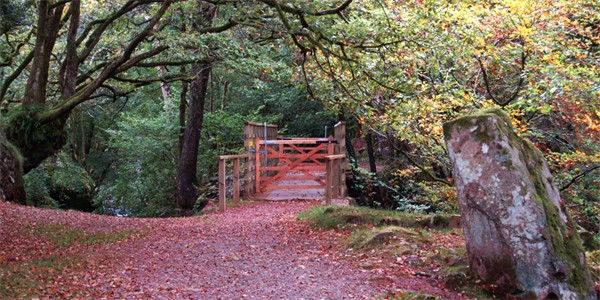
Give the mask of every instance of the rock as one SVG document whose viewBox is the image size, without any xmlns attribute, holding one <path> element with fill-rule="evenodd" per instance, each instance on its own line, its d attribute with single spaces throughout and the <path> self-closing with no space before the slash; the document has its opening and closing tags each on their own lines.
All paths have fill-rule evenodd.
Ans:
<svg viewBox="0 0 600 300">
<path fill-rule="evenodd" d="M 415 263 L 420 263 L 421 261 L 420 257 L 416 255 L 410 255 L 405 258 L 406 262 L 414 264 Z"/>
<path fill-rule="evenodd" d="M 417 224 L 424 228 L 434 228 L 438 229 L 447 228 L 458 228 L 461 224 L 461 219 L 462 219 L 460 215 L 431 215 L 426 218 L 421 219 L 417 221 Z"/>
<path fill-rule="evenodd" d="M 595 238 L 594 234 L 589 232 L 585 230 L 581 230 L 579 233 L 580 237 L 581 237 L 583 246 L 586 251 L 594 251 L 600 249 L 600 244 Z"/>
<path fill-rule="evenodd" d="M 468 279 L 465 273 L 453 273 L 452 274 L 448 274 L 443 280 L 444 284 L 446 287 L 456 291 L 460 291 L 468 282 Z"/>
<path fill-rule="evenodd" d="M 575 229 L 575 225 L 562 206 L 559 192 L 553 184 L 550 172 L 541 152 L 529 142 L 521 139 L 515 134 L 509 116 L 497 109 L 461 118 L 444 124 L 444 135 L 448 153 L 453 166 L 453 171 L 462 217 L 470 266 L 484 283 L 497 287 L 498 291 L 518 296 L 525 295 L 540 299 L 559 297 L 563 299 L 595 299 L 592 282 L 587 268 L 580 238 Z"/>
<path fill-rule="evenodd" d="M 392 231 L 385 231 L 377 233 L 367 242 L 367 244 L 372 246 L 382 244 L 388 241 L 394 236 L 394 232 Z"/>
</svg>

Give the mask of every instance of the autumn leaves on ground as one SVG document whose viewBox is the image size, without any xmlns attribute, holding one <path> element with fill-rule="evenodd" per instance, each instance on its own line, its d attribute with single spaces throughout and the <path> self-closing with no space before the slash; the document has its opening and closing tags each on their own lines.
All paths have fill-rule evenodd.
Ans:
<svg viewBox="0 0 600 300">
<path fill-rule="evenodd" d="M 242 204 L 223 213 L 215 212 L 193 217 L 162 219 L 139 219 L 102 216 L 72 211 L 63 211 L 25 207 L 0 201 L 0 298 L 46 297 L 57 298 L 93 298 L 234 299 L 245 298 L 302 299 L 382 298 L 409 299 L 433 297 L 448 299 L 467 299 L 461 285 L 465 279 L 463 255 L 464 242 L 458 229 L 432 230 L 413 226 L 401 220 L 376 215 L 376 221 L 386 226 L 374 229 L 366 218 L 336 215 L 337 207 L 318 207 L 316 202 L 259 202 Z M 307 221 L 319 213 L 331 214 L 330 220 L 345 218 L 348 223 L 340 230 L 329 230 L 327 222 L 320 224 Z M 435 220 L 415 220 L 422 223 Z M 348 225 L 356 230 L 348 231 Z"/>
</svg>

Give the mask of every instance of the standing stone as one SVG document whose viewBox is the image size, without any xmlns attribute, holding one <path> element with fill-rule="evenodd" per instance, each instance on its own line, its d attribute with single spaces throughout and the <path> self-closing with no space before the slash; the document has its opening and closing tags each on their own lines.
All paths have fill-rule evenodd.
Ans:
<svg viewBox="0 0 600 300">
<path fill-rule="evenodd" d="M 498 108 L 458 119 L 444 124 L 445 141 L 453 168 L 459 202 L 463 218 L 463 225 L 470 264 L 481 280 L 497 293 L 507 293 L 524 298 L 596 299 L 592 281 L 588 271 L 582 246 L 574 224 L 561 203 L 560 194 L 553 184 L 550 172 L 541 152 L 529 142 L 518 137 L 513 130 L 509 117 Z"/>
</svg>

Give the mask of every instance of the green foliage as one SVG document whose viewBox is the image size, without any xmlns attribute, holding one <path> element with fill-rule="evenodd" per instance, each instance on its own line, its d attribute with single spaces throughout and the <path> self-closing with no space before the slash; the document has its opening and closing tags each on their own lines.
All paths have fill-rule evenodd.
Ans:
<svg viewBox="0 0 600 300">
<path fill-rule="evenodd" d="M 27 205 L 33 205 L 39 207 L 44 207 L 59 208 L 60 204 L 54 199 L 50 195 L 50 185 L 51 179 L 49 175 L 40 167 L 33 170 L 24 176 L 26 195 L 27 193 Z"/>
<path fill-rule="evenodd" d="M 205 206 L 206 206 L 207 202 L 206 196 L 206 192 L 201 194 L 200 195 L 194 204 L 193 209 L 194 213 L 198 214 L 199 212 L 200 214 Z"/>
<path fill-rule="evenodd" d="M 111 151 L 116 152 L 116 159 L 112 176 L 107 180 L 107 184 L 100 187 L 94 201 L 98 207 L 97 211 L 101 213 L 148 217 L 153 216 L 164 216 L 172 214 L 175 202 L 175 181 L 178 127 L 173 124 L 172 120 L 176 120 L 176 116 L 167 113 L 163 113 L 155 117 L 145 117 L 133 114 L 124 114 L 117 123 L 117 129 L 107 131 L 111 137 L 109 143 Z"/>
<path fill-rule="evenodd" d="M 24 14 L 25 8 L 21 1 L 11 0 L 3 0 L 0 4 L 0 35 L 10 31 L 18 26 L 23 25 L 26 15 Z"/>
<path fill-rule="evenodd" d="M 63 152 L 61 152 L 54 157 L 45 161 L 45 162 L 24 176 L 26 192 L 28 199 L 28 204 L 43 207 L 47 207 L 76 209 L 86 211 L 91 211 L 92 194 L 95 186 L 94 182 L 84 168 L 72 160 L 70 156 Z"/>
<path fill-rule="evenodd" d="M 332 134 L 333 126 L 337 121 L 337 115 L 332 111 L 323 106 L 322 102 L 315 100 L 309 100 L 306 92 L 294 86 L 286 86 L 284 82 L 268 81 L 257 81 L 261 86 L 251 89 L 244 89 L 239 91 L 239 100 L 230 101 L 227 106 L 228 110 L 247 116 L 248 120 L 278 125 L 280 133 L 289 136 L 323 137 L 324 133 L 324 127 L 329 126 L 329 134 Z M 245 82 L 242 80 L 234 83 L 245 85 Z"/>
<path fill-rule="evenodd" d="M 587 252 L 586 255 L 586 259 L 589 265 L 589 268 L 592 278 L 593 281 L 598 282 L 600 281 L 600 250 L 594 250 L 596 251 Z"/>
<path fill-rule="evenodd" d="M 439 211 L 447 213 L 454 213 L 458 212 L 458 205 L 454 188 L 447 185 L 429 181 L 418 168 L 411 166 L 398 167 L 396 164 L 390 164 L 378 174 L 374 174 L 360 167 L 355 167 L 355 164 L 350 164 L 352 175 L 349 179 L 352 183 L 352 188 L 349 192 L 355 199 L 359 205 L 377 208 L 393 209 L 394 210 L 412 212 L 435 212 Z"/>
<path fill-rule="evenodd" d="M 218 174 L 218 163 L 217 156 L 228 154 L 239 154 L 243 152 L 243 139 L 244 117 L 239 114 L 234 114 L 223 112 L 216 112 L 212 113 L 206 113 L 203 126 L 198 159 L 198 174 L 203 174 L 202 182 L 207 183 L 210 179 Z"/>
<path fill-rule="evenodd" d="M 91 211 L 92 194 L 95 188 L 95 183 L 84 168 L 73 160 L 71 157 L 64 152 L 60 152 L 57 156 L 55 161 L 48 161 L 44 163 L 43 168 L 50 175 L 51 183 L 51 193 L 56 200 L 65 208 L 72 208 L 85 211 Z"/>
</svg>

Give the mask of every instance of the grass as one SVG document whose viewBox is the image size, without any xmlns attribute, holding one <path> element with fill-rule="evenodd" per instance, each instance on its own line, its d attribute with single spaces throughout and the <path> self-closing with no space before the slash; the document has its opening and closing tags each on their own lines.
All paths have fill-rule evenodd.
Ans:
<svg viewBox="0 0 600 300">
<path fill-rule="evenodd" d="M 52 224 L 37 226 L 36 230 L 39 235 L 44 237 L 54 244 L 62 248 L 67 248 L 74 244 L 90 244 L 103 245 L 118 242 L 134 234 L 134 230 L 130 229 L 116 232 L 102 232 L 90 233 L 82 230 L 59 224 Z"/>
<path fill-rule="evenodd" d="M 66 254 L 61 250 L 77 245 L 105 245 L 118 242 L 132 236 L 139 237 L 144 234 L 131 229 L 114 232 L 89 232 L 60 224 L 38 225 L 31 230 L 31 239 L 42 238 L 52 245 L 57 246 L 59 250 L 44 244 L 35 247 L 42 247 L 49 252 L 42 254 L 38 254 L 36 258 L 25 260 L 16 260 L 0 262 L 0 299 L 11 298 L 71 298 L 80 296 L 81 292 L 77 290 L 76 277 L 70 278 L 69 273 L 85 270 L 89 272 L 93 266 L 85 256 L 86 254 L 76 254 L 72 253 Z"/>
<path fill-rule="evenodd" d="M 477 298 L 490 298 L 491 296 L 477 286 L 468 266 L 464 244 L 455 240 L 461 240 L 460 216 L 451 215 L 432 215 L 416 214 L 352 206 L 316 206 L 300 213 L 297 218 L 309 222 L 313 228 L 325 230 L 339 230 L 350 231 L 350 235 L 346 236 L 342 242 L 350 248 L 367 253 L 379 253 L 380 257 L 374 261 L 385 264 L 393 264 L 399 261 L 415 271 L 432 276 L 443 278 L 447 287 Z M 383 299 L 440 299 L 440 297 L 421 292 L 400 291 L 382 295 Z M 360 265 L 367 268 L 371 267 L 369 263 L 363 260 Z M 376 262 L 372 267 L 378 267 Z"/>
<path fill-rule="evenodd" d="M 350 206 L 316 206 L 299 214 L 299 219 L 309 221 L 316 229 L 331 229 L 348 230 L 354 227 L 363 226 L 379 227 L 384 226 L 394 226 L 424 228 L 440 228 L 457 227 L 460 223 L 460 217 L 452 215 L 431 215 L 413 214 L 388 210 L 382 210 L 364 207 Z"/>
<path fill-rule="evenodd" d="M 68 269 L 81 268 L 85 268 L 86 263 L 81 260 L 66 256 L 54 254 L 46 257 L 19 263 L 15 263 L 0 267 L 0 280 L 2 283 L 0 286 L 0 298 L 38 298 L 41 294 L 46 295 L 51 294 L 58 298 L 65 297 L 74 297 L 80 294 L 77 290 L 67 286 L 55 286 L 49 287 L 50 283 L 55 283 L 56 278 L 63 275 L 64 271 Z"/>
<path fill-rule="evenodd" d="M 388 293 L 385 297 L 385 299 L 400 300 L 435 300 L 440 299 L 440 298 L 436 296 L 430 295 L 424 292 L 401 291 L 401 292 L 392 293 Z"/>
</svg>

